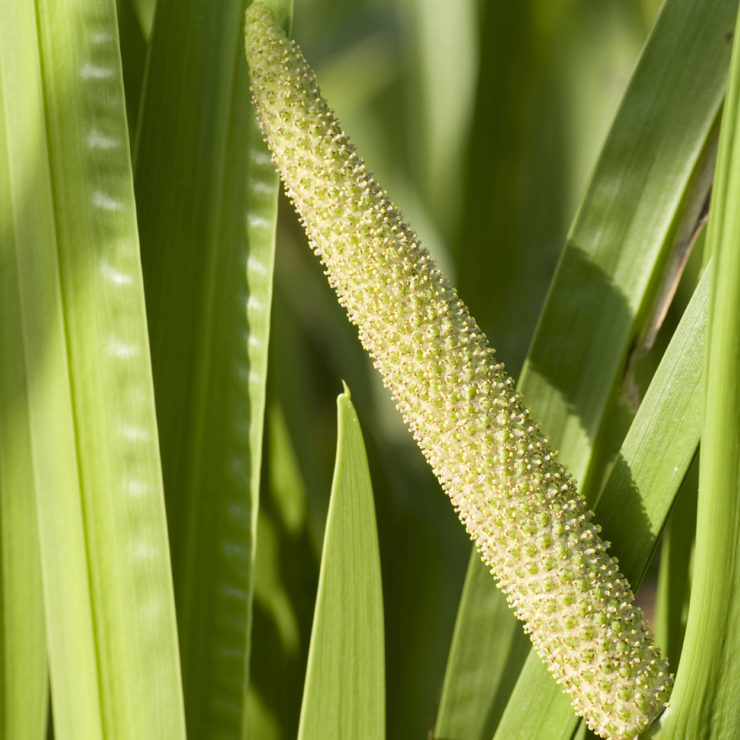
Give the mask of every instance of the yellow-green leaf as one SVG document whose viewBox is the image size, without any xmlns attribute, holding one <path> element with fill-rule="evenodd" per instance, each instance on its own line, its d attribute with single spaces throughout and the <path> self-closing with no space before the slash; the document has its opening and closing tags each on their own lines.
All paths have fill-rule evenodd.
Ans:
<svg viewBox="0 0 740 740">
<path fill-rule="evenodd" d="M 359 421 L 347 391 L 337 398 L 338 436 L 335 469 L 324 540 L 322 559 L 298 736 L 300 740 L 341 740 L 346 737 L 379 740 L 385 737 L 385 691 L 384 630 L 380 563 L 372 489 Z"/>
</svg>

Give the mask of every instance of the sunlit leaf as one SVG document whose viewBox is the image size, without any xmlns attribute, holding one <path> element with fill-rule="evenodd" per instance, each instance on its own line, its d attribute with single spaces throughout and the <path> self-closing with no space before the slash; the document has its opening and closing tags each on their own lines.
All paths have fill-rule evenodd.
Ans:
<svg viewBox="0 0 740 740">
<path fill-rule="evenodd" d="M 338 397 L 338 435 L 335 471 L 325 533 L 319 581 L 298 736 L 302 740 L 317 740 L 361 737 L 369 740 L 385 737 L 385 685 L 384 630 L 380 564 L 372 490 L 359 421 L 350 400 L 349 391 Z"/>
</svg>

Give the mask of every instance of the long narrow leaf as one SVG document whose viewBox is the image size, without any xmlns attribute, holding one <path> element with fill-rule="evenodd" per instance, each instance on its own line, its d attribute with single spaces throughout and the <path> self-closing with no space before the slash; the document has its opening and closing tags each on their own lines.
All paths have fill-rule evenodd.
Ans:
<svg viewBox="0 0 740 740">
<path fill-rule="evenodd" d="M 33 191 L 40 202 L 49 205 L 48 174 L 33 166 L 36 145 L 43 134 L 43 115 L 33 13 L 21 4 L 2 2 L 0 12 L 5 21 L 0 27 L 0 353 L 0 560 L 0 737 L 44 738 L 47 710 L 47 671 L 40 556 L 35 495 L 34 452 L 39 453 L 39 430 L 35 439 L 31 427 L 34 402 L 43 403 L 42 395 L 50 386 L 29 388 L 27 353 L 42 353 L 44 333 L 32 325 L 45 317 L 43 307 L 32 308 L 25 327 L 21 311 L 22 292 L 46 285 L 53 291 L 53 269 L 48 268 L 27 287 L 20 280 L 23 245 L 29 258 L 37 244 L 54 238 L 48 208 L 40 219 L 29 203 Z M 57 322 L 57 340 L 62 339 Z"/>
<path fill-rule="evenodd" d="M 709 188 L 712 162 L 703 159 L 725 91 L 730 47 L 727 39 L 737 7 L 735 0 L 712 0 L 691 4 L 667 0 L 649 38 L 620 107 L 563 251 L 519 384 L 552 436 L 556 434 L 565 462 L 585 487 L 602 417 L 614 387 L 620 380 L 630 344 L 654 301 L 672 250 L 679 249 L 692 234 Z"/>
<path fill-rule="evenodd" d="M 3 385 L 3 486 L 25 484 L 38 511 L 43 563 L 48 568 L 56 562 L 63 566 L 58 584 L 47 574 L 44 592 L 47 617 L 51 620 L 48 644 L 52 685 L 55 692 L 57 733 L 71 738 L 75 729 L 92 739 L 102 736 L 90 599 L 74 435 L 74 424 L 61 299 L 59 261 L 54 224 L 54 208 L 48 159 L 39 43 L 33 3 L 3 3 L 4 23 L 0 25 L 2 64 L 3 124 L 2 221 L 3 337 L 18 346 L 17 366 L 4 372 L 4 384 L 13 372 L 17 391 L 8 409 L 8 386 Z M 7 441 L 12 433 L 17 442 L 13 457 L 20 469 L 10 471 L 7 461 Z M 39 613 L 29 609 L 27 617 L 38 624 Z M 19 706 L 20 712 L 31 709 L 25 701 Z"/>
<path fill-rule="evenodd" d="M 359 422 L 347 389 L 338 399 L 338 435 L 335 471 L 325 533 L 319 582 L 298 736 L 300 740 L 355 738 L 385 738 L 385 687 L 384 634 L 380 562 L 371 482 Z"/>
<path fill-rule="evenodd" d="M 740 251 L 737 247 L 740 240 L 740 150 L 738 137 L 740 130 L 740 46 L 737 42 L 740 21 L 734 33 L 735 40 L 727 99 L 723 113 L 721 135 L 708 235 L 708 245 L 714 264 L 706 364 L 706 389 L 700 466 L 694 570 L 685 640 L 670 709 L 665 715 L 660 736 L 667 738 L 704 737 L 736 737 L 740 732 L 740 709 L 736 688 L 740 679 L 740 573 L 737 566 L 740 543 L 740 377 L 738 371 L 740 356 Z"/>
<path fill-rule="evenodd" d="M 143 261 L 173 565 L 189 736 L 210 738 L 216 730 L 228 737 L 241 737 L 245 723 L 255 522 L 257 510 L 278 183 L 252 117 L 241 29 L 246 1 L 162 0 L 157 4 L 151 38 L 136 153 L 136 194 L 140 217 Z M 288 3 L 278 3 L 285 16 Z"/>
<path fill-rule="evenodd" d="M 51 175 L 77 447 L 77 455 L 93 611 L 96 660 L 100 674 L 99 699 L 104 734 L 141 737 L 179 737 L 184 733 L 182 701 L 168 548 L 137 235 L 114 3 L 55 1 L 37 3 Z M 49 630 L 54 624 L 47 612 Z"/>
<path fill-rule="evenodd" d="M 696 5 L 669 0 L 663 9 L 632 78 L 563 253 L 519 386 L 570 470 L 582 481 L 586 478 L 607 405 L 620 378 L 631 343 L 658 290 L 662 269 L 672 248 L 682 246 L 706 195 L 707 150 L 725 87 L 729 49 L 726 37 L 737 8 L 736 0 L 714 0 Z M 542 691 L 558 691 L 533 654 L 517 687 L 522 706 L 533 706 L 526 718 L 550 728 L 553 737 L 558 737 L 557 722 L 546 720 L 546 702 L 539 703 Z M 471 624 L 484 622 L 486 609 L 479 601 L 466 598 L 460 605 L 456 633 L 480 640 Z M 495 678 L 478 689 L 492 698 L 500 681 Z M 468 577 L 485 580 L 485 568 L 470 568 Z M 476 669 L 451 659 L 457 670 L 472 675 Z M 481 641 L 496 651 L 513 649 L 490 640 Z M 496 659 L 481 651 L 478 658 L 484 665 Z M 500 621 L 489 621 L 491 632 L 500 631 Z M 466 589 L 465 594 L 481 593 L 482 586 Z M 450 717 L 456 705 L 439 710 Z M 448 673 L 446 685 L 457 683 L 456 677 Z M 495 728 L 496 716 L 490 718 L 489 729 Z"/>
<path fill-rule="evenodd" d="M 674 502 L 666 528 L 663 533 L 661 541 L 660 566 L 655 608 L 655 636 L 662 653 L 667 657 L 674 672 L 679 662 L 684 635 L 689 596 L 690 570 L 696 526 L 696 512 L 698 477 L 698 454 Z"/>
<path fill-rule="evenodd" d="M 7 142 L 13 191 L 10 265 L 18 284 L 18 306 L 2 319 L 19 324 L 26 377 L 26 397 L 17 400 L 28 407 L 30 453 L 38 514 L 55 730 L 57 738 L 98 737 L 176 738 L 184 736 L 178 653 L 133 196 L 114 2 L 4 2 L 3 17 L 12 16 L 17 23 L 2 23 L 2 49 L 11 63 L 3 68 L 3 93 L 14 115 Z"/>
</svg>

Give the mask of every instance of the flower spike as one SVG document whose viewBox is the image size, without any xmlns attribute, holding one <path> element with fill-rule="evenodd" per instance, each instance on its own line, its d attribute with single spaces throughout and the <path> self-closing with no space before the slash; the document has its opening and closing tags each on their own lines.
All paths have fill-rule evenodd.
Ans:
<svg viewBox="0 0 740 740">
<path fill-rule="evenodd" d="M 592 730 L 607 738 L 631 739 L 647 728 L 666 705 L 672 680 L 633 595 L 568 473 L 555 459 L 555 454 L 468 310 L 359 157 L 320 94 L 315 78 L 296 43 L 289 41 L 270 10 L 259 2 L 252 4 L 246 14 L 246 50 L 258 119 L 288 194 L 300 216 L 313 250 L 320 257 L 329 279 L 409 427 L 485 561 L 543 661 Z"/>
</svg>

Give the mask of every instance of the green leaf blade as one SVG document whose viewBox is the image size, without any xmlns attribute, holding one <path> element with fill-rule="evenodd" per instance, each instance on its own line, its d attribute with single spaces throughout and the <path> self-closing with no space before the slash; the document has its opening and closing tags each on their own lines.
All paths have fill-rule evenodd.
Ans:
<svg viewBox="0 0 740 740">
<path fill-rule="evenodd" d="M 96 659 L 100 676 L 100 702 L 104 734 L 177 737 L 184 733 L 178 655 L 145 314 L 114 3 L 83 6 L 56 2 L 39 4 L 39 23 L 55 225 L 57 234 L 77 452 L 93 614 Z"/>
<path fill-rule="evenodd" d="M 303 740 L 361 737 L 371 739 L 385 737 L 385 674 L 382 590 L 379 553 L 372 490 L 360 425 L 347 391 L 337 398 L 338 434 L 336 463 L 323 549 L 322 561 L 298 737 Z"/>
<path fill-rule="evenodd" d="M 184 735 L 179 666 L 140 265 L 114 3 L 24 3 L 12 4 L 17 23 L 3 24 L 3 48 L 13 52 L 15 64 L 3 65 L 3 88 L 13 109 L 13 123 L 5 133 L 13 191 L 10 242 L 10 264 L 19 285 L 14 304 L 2 319 L 20 330 L 26 395 L 17 401 L 28 410 L 30 462 L 38 516 L 55 733 L 58 738 L 118 736 L 179 738 Z"/>
<path fill-rule="evenodd" d="M 684 637 L 690 592 L 690 576 L 696 525 L 696 509 L 698 486 L 699 455 L 697 454 L 674 502 L 667 525 L 661 538 L 660 563 L 655 608 L 655 630 L 656 640 L 662 652 L 669 660 L 674 674 L 679 661 Z"/>
<path fill-rule="evenodd" d="M 28 8 L 15 4 L 1 7 L 6 21 L 0 29 L 0 347 L 4 348 L 0 368 L 0 563 L 3 569 L 0 578 L 0 735 L 6 737 L 44 738 L 47 712 L 47 665 L 34 467 L 34 412 L 36 399 L 43 405 L 41 384 L 36 384 L 33 399 L 29 397 L 29 356 L 40 352 L 41 338 L 37 328 L 42 321 L 44 306 L 26 313 L 25 321 L 21 312 L 22 300 L 52 276 L 50 267 L 35 276 L 22 269 L 22 245 L 42 243 L 53 233 L 47 210 L 39 218 L 30 204 L 30 193 L 36 191 L 37 202 L 49 197 L 47 180 L 39 167 L 33 169 L 34 146 L 43 135 L 43 121 L 33 13 Z M 31 276 L 31 285 L 21 279 L 22 274 Z"/>
<path fill-rule="evenodd" d="M 677 230 L 684 211 L 695 214 L 690 229 L 703 206 L 708 182 L 700 192 L 691 194 L 692 180 L 698 173 L 725 92 L 729 47 L 725 39 L 738 4 L 725 0 L 690 6 L 669 0 L 664 6 L 633 75 L 568 238 L 521 379 L 521 387 L 539 413 L 550 434 L 557 434 L 564 459 L 573 473 L 584 483 L 602 414 L 625 359 L 627 349 L 654 297 L 673 242 L 682 236 Z M 588 321 L 583 318 L 584 308 L 600 318 Z"/>
<path fill-rule="evenodd" d="M 241 737 L 245 729 L 255 534 L 261 462 L 266 370 L 272 293 L 273 254 L 277 203 L 277 179 L 252 116 L 242 38 L 244 0 L 215 4 L 199 0 L 184 2 L 159 1 L 152 30 L 136 150 L 136 193 L 140 219 L 144 274 L 176 596 L 188 729 L 191 737 L 210 737 L 216 728 L 230 737 Z"/>
<path fill-rule="evenodd" d="M 728 53 L 726 34 L 738 4 L 721 0 L 701 6 L 667 2 L 641 57 L 599 161 L 587 195 L 572 228 L 519 383 L 520 390 L 571 471 L 583 484 L 581 489 L 591 501 L 596 493 L 605 455 L 611 454 L 599 437 L 613 396 L 618 390 L 629 349 L 654 301 L 670 254 L 681 243 L 700 210 L 706 194 L 706 159 L 725 87 Z M 532 707 L 527 713 L 511 712 L 500 737 L 516 737 L 518 715 L 527 728 L 548 727 L 548 738 L 571 737 L 575 719 L 562 726 L 546 721 L 548 701 L 542 698 L 558 690 L 534 654 L 530 656 L 515 690 L 513 706 Z M 480 607 L 468 599 L 461 604 L 456 631 L 470 634 L 467 622 Z M 470 569 L 471 578 L 485 579 L 484 569 Z M 655 78 L 662 81 L 656 94 Z M 672 132 L 663 142 L 664 131 Z"/>
<path fill-rule="evenodd" d="M 737 656 L 740 649 L 740 582 L 737 570 L 737 555 L 740 539 L 740 380 L 737 370 L 740 357 L 740 253 L 736 247 L 740 238 L 740 148 L 737 143 L 740 120 L 740 46 L 737 42 L 739 24 L 736 28 L 727 99 L 724 108 L 708 235 L 708 245 L 714 264 L 706 359 L 706 385 L 699 478 L 695 558 L 686 634 L 671 705 L 664 716 L 658 736 L 668 738 L 695 737 L 734 737 L 740 732 L 740 707 L 735 689 L 740 678 Z"/>
</svg>

